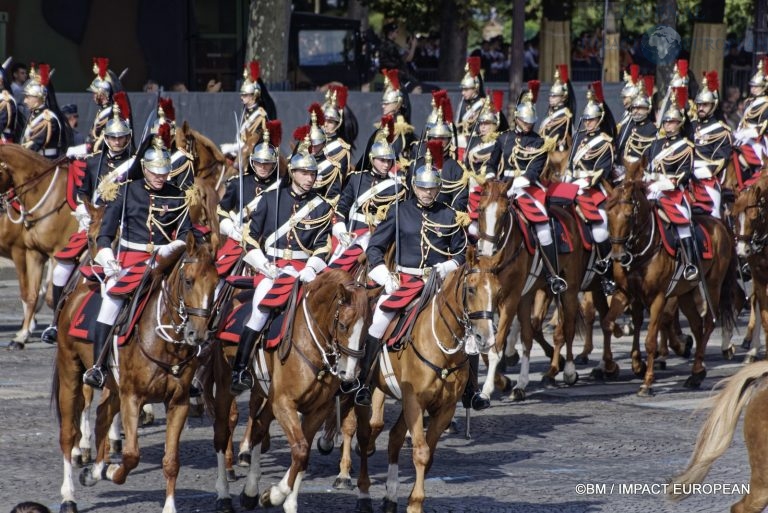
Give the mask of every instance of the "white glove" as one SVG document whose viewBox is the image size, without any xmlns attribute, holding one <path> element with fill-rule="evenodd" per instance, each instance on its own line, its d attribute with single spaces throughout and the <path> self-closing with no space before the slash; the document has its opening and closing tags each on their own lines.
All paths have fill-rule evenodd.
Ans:
<svg viewBox="0 0 768 513">
<path fill-rule="evenodd" d="M 232 219 L 228 218 L 224 218 L 219 222 L 220 229 L 220 233 L 238 242 L 242 242 L 242 233 L 236 226 Z"/>
<path fill-rule="evenodd" d="M 434 266 L 434 271 L 437 272 L 441 279 L 445 279 L 448 274 L 454 270 L 458 268 L 458 263 L 452 259 L 447 261 L 439 263 Z"/>
<path fill-rule="evenodd" d="M 514 179 L 510 188 L 507 193 L 508 197 L 518 196 L 522 193 L 524 188 L 530 186 L 530 182 L 527 178 L 523 176 L 519 176 Z"/>
<path fill-rule="evenodd" d="M 469 225 L 467 229 L 467 233 L 473 237 L 477 237 L 479 234 L 479 226 L 477 221 L 472 221 Z"/>
<path fill-rule="evenodd" d="M 345 223 L 341 222 L 338 222 L 333 225 L 332 231 L 332 235 L 338 239 L 341 245 L 345 247 L 349 247 L 354 239 L 354 235 L 348 232 Z"/>
<path fill-rule="evenodd" d="M 253 268 L 267 277 L 274 280 L 278 274 L 278 270 L 276 266 L 268 260 L 262 250 L 257 248 L 249 251 L 244 258 L 244 261 L 253 267 Z"/>
<path fill-rule="evenodd" d="M 369 272 L 369 277 L 378 284 L 384 287 L 386 294 L 391 294 L 398 289 L 400 284 L 396 278 L 387 268 L 385 264 L 380 264 Z"/>
<path fill-rule="evenodd" d="M 94 259 L 97 264 L 101 265 L 104 270 L 105 275 L 110 278 L 116 275 L 120 272 L 120 263 L 117 261 L 111 248 L 105 247 L 98 251 Z"/>
<path fill-rule="evenodd" d="M 82 145 L 72 146 L 68 147 L 66 153 L 66 157 L 73 159 L 84 158 L 88 155 L 86 143 L 80 144 Z"/>
<path fill-rule="evenodd" d="M 233 155 L 237 153 L 238 148 L 238 144 L 236 143 L 224 143 L 220 145 L 220 148 L 223 154 L 228 155 Z"/>
<path fill-rule="evenodd" d="M 79 203 L 72 215 L 78 220 L 78 231 L 83 231 L 87 230 L 90 224 L 91 220 L 90 215 L 84 203 Z"/>
<path fill-rule="evenodd" d="M 580 190 L 587 189 L 590 185 L 590 183 L 588 179 L 584 178 L 575 179 L 572 183 L 578 186 Z"/>
<path fill-rule="evenodd" d="M 166 258 L 168 257 L 180 248 L 186 246 L 185 241 L 181 240 L 174 240 L 167 244 L 159 246 L 157 250 L 157 255 L 162 258 Z"/>
<path fill-rule="evenodd" d="M 308 283 L 312 281 L 316 278 L 317 274 L 313 268 L 308 265 L 299 272 L 298 277 L 300 281 L 304 283 Z"/>
<path fill-rule="evenodd" d="M 743 128 L 736 131 L 733 135 L 735 139 L 741 142 L 746 142 L 752 139 L 757 139 L 758 135 L 756 127 L 750 127 L 748 128 Z"/>
<path fill-rule="evenodd" d="M 327 267 L 327 263 L 321 258 L 316 256 L 311 256 L 308 260 L 306 266 L 312 268 L 315 272 L 315 274 L 319 274 L 321 272 Z"/>
</svg>

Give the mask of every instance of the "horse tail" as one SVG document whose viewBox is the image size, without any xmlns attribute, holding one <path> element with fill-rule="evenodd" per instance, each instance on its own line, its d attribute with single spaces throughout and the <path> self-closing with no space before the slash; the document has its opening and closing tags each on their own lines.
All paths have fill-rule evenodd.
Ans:
<svg viewBox="0 0 768 513">
<path fill-rule="evenodd" d="M 768 362 L 763 361 L 748 365 L 731 377 L 721 381 L 716 387 L 725 386 L 718 395 L 708 401 L 712 406 L 710 413 L 699 433 L 690 462 L 683 472 L 672 479 L 671 483 L 673 486 L 669 497 L 676 500 L 684 499 L 688 494 L 682 492 L 692 487 L 680 486 L 701 482 L 706 476 L 716 459 L 720 457 L 731 443 L 741 412 L 755 393 L 768 386 Z M 681 492 L 676 494 L 674 489 Z"/>
<path fill-rule="evenodd" d="M 719 308 L 718 316 L 721 321 L 721 329 L 724 337 L 733 332 L 736 322 L 735 317 L 737 313 L 735 305 L 735 297 L 740 291 L 743 296 L 743 292 L 738 284 L 738 260 L 735 249 L 736 248 L 732 248 L 728 268 L 720 289 Z M 727 229 L 725 235 L 728 236 Z"/>
</svg>

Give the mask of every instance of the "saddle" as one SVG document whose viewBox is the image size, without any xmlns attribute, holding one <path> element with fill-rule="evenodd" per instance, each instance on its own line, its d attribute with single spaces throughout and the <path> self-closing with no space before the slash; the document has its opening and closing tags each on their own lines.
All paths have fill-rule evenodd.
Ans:
<svg viewBox="0 0 768 513">
<path fill-rule="evenodd" d="M 231 238 L 227 238 L 223 246 L 217 251 L 215 263 L 219 277 L 222 278 L 226 277 L 232 274 L 236 264 L 244 253 L 242 246 L 238 242 Z"/>
<path fill-rule="evenodd" d="M 676 257 L 679 244 L 679 237 L 676 229 L 666 216 L 662 209 L 658 207 L 654 209 L 654 218 L 660 233 L 663 247 L 670 256 Z M 700 221 L 697 223 L 697 216 L 693 216 L 693 232 L 699 254 L 702 260 L 711 260 L 713 257 L 713 247 L 710 232 L 703 227 Z"/>
<path fill-rule="evenodd" d="M 410 334 L 419 313 L 425 309 L 438 289 L 436 280 L 434 276 L 430 276 L 426 283 L 417 277 L 401 273 L 401 287 L 391 295 L 390 299 L 382 304 L 382 309 L 397 311 L 397 315 L 390 321 L 383 338 L 389 351 L 397 352 L 403 349 L 410 341 Z"/>
<path fill-rule="evenodd" d="M 739 190 L 743 190 L 749 187 L 757 181 L 762 174 L 761 170 L 763 165 L 761 159 L 750 145 L 741 145 L 743 146 L 734 147 L 733 151 L 732 160 Z"/>
<path fill-rule="evenodd" d="M 573 239 L 567 228 L 560 212 L 551 212 L 552 216 L 551 220 L 554 227 L 554 239 L 557 244 L 558 254 L 567 254 L 573 252 L 574 248 L 573 243 Z M 533 255 L 536 250 L 536 243 L 535 234 L 532 226 L 527 218 L 516 208 L 515 213 L 516 221 L 520 226 L 526 248 L 529 254 Z"/>
</svg>

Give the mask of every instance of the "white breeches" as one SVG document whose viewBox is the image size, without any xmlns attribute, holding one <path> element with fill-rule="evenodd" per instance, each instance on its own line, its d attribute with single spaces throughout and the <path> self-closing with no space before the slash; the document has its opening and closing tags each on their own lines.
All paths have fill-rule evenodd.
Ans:
<svg viewBox="0 0 768 513">
<path fill-rule="evenodd" d="M 592 236 L 595 243 L 599 244 L 609 239 L 608 221 L 607 212 L 603 209 L 598 207 L 598 211 L 602 219 L 602 222 L 592 222 L 590 225 Z"/>
<path fill-rule="evenodd" d="M 54 268 L 53 273 L 52 282 L 54 286 L 58 286 L 62 287 L 66 285 L 71 275 L 75 268 L 75 264 L 72 262 L 68 262 L 56 261 L 56 264 Z"/>
<path fill-rule="evenodd" d="M 246 326 L 259 333 L 264 327 L 270 315 L 270 311 L 260 308 L 259 305 L 273 285 L 274 281 L 266 276 L 259 283 L 256 287 L 252 303 L 253 307 L 250 317 L 246 324 Z"/>
<path fill-rule="evenodd" d="M 383 311 L 381 308 L 381 304 L 391 297 L 389 294 L 382 294 L 378 300 L 374 309 L 372 321 L 368 331 L 371 336 L 380 339 L 383 337 L 387 327 L 391 321 L 395 316 L 397 312 L 393 311 Z"/>
</svg>

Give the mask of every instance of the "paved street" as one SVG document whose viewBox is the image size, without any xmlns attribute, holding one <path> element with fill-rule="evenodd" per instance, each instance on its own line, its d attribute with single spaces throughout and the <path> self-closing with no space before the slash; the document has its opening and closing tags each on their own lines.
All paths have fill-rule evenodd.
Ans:
<svg viewBox="0 0 768 513">
<path fill-rule="evenodd" d="M 741 496 L 715 493 L 697 495 L 677 505 L 666 500 L 658 486 L 686 464 L 703 414 L 695 411 L 716 381 L 737 371 L 743 350 L 732 363 L 720 358 L 720 333 L 719 328 L 707 352 L 708 376 L 701 391 L 691 392 L 681 388 L 690 368 L 685 360 L 671 357 L 667 371 L 659 371 L 655 397 L 641 399 L 634 394 L 641 382 L 629 372 L 629 338 L 620 338 L 614 350 L 623 370 L 618 383 L 606 384 L 589 380 L 589 367 L 579 367 L 581 378 L 574 388 L 541 389 L 537 382 L 545 366 L 543 354 L 537 348 L 532 362 L 532 384 L 527 402 L 517 404 L 496 395 L 492 409 L 473 415 L 471 441 L 459 435 L 445 435 L 439 444 L 434 465 L 428 476 L 425 511 L 462 513 L 711 512 L 727 510 Z M 22 352 L 0 351 L 0 513 L 22 500 L 37 500 L 58 511 L 62 466 L 58 446 L 58 426 L 49 400 L 55 348 L 35 341 Z M 76 482 L 79 511 L 160 512 L 165 497 L 161 463 L 165 428 L 161 406 L 156 424 L 140 430 L 142 461 L 122 487 L 105 481 L 85 490 Z M 183 435 L 180 476 L 176 502 L 179 512 L 214 512 L 216 463 L 212 448 L 212 431 L 210 419 L 191 418 Z M 333 490 L 339 452 L 324 458 L 312 446 L 311 466 L 298 499 L 301 512 L 354 512 L 355 492 Z M 740 485 L 748 483 L 749 467 L 740 429 L 726 455 L 716 463 L 706 482 L 712 484 Z M 20 325 L 18 290 L 8 273 L 0 275 L 0 346 L 6 344 Z M 271 452 L 263 458 L 262 489 L 280 479 L 290 457 L 279 426 L 274 425 Z M 377 510 L 383 496 L 386 473 L 386 432 L 378 442 L 379 452 L 372 458 L 373 496 Z M 414 475 L 408 448 L 402 451 L 399 511 L 404 511 Z M 238 467 L 239 481 L 230 485 L 234 496 L 242 491 L 244 470 Z M 50 311 L 45 307 L 38 318 L 40 328 L 50 321 Z M 632 484 L 649 485 L 633 494 L 620 489 Z M 388 418 L 394 419 L 395 402 L 387 406 Z M 740 318 L 739 344 L 746 319 Z M 584 493 L 581 484 L 599 486 Z M 235 433 L 239 443 L 242 424 Z M 600 357 L 594 353 L 592 367 Z"/>
</svg>

